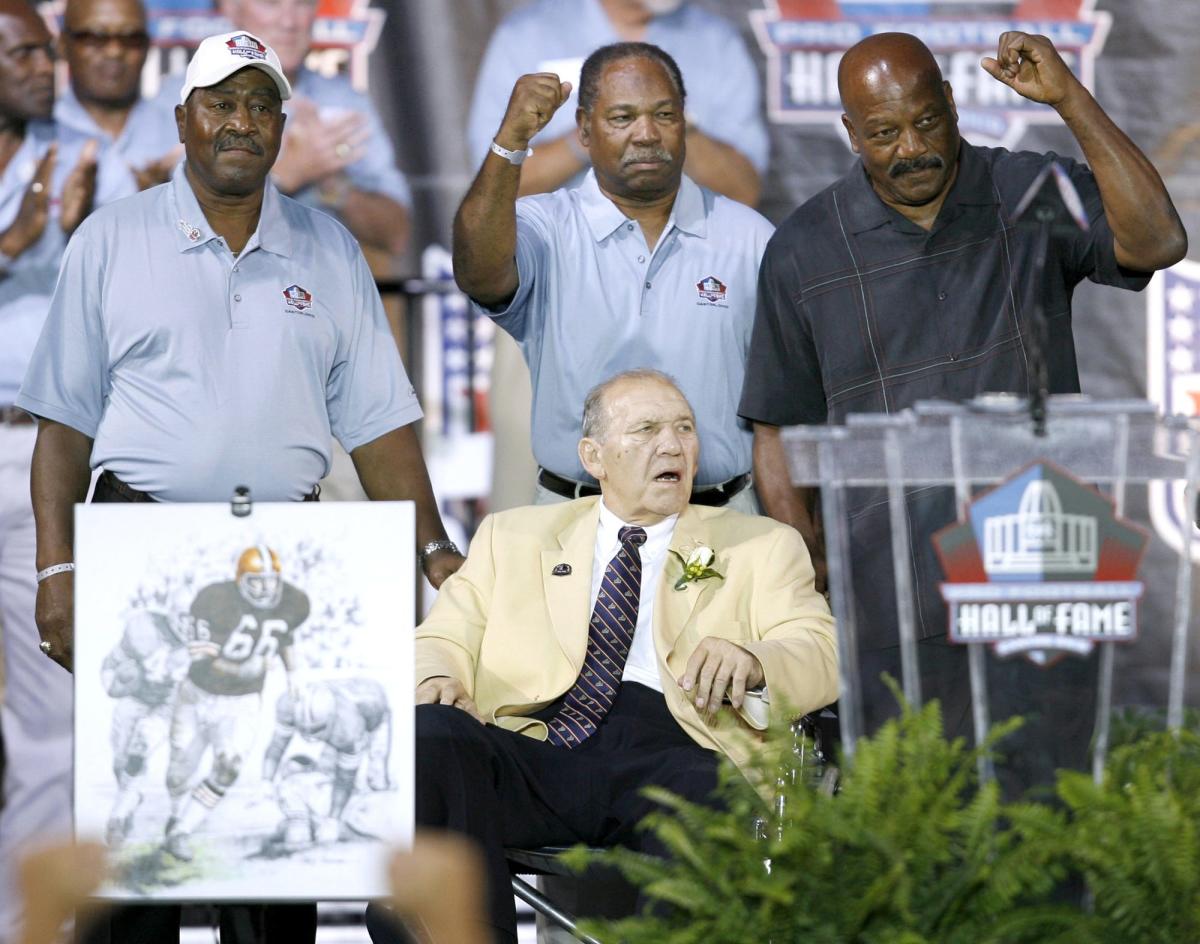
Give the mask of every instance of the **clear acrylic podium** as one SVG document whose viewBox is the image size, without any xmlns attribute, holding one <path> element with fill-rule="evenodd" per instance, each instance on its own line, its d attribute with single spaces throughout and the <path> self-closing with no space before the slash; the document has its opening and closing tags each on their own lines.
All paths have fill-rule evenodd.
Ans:
<svg viewBox="0 0 1200 944">
<path fill-rule="evenodd" d="M 1195 522 L 1200 471 L 1200 418 L 1159 417 L 1153 404 L 1139 400 L 1095 401 L 1079 396 L 1052 396 L 1047 405 L 1046 436 L 1035 435 L 1026 399 L 1008 395 L 991 395 L 963 404 L 927 401 L 899 414 L 853 414 L 844 426 L 792 427 L 782 433 L 794 485 L 820 488 L 830 594 L 838 629 L 841 681 L 839 709 L 844 752 L 849 761 L 864 730 L 855 612 L 851 602 L 853 565 L 846 503 L 847 489 L 870 487 L 885 490 L 891 534 L 903 693 L 911 705 L 921 705 L 913 578 L 908 547 L 905 490 L 925 486 L 952 487 L 960 514 L 976 487 L 994 485 L 1031 462 L 1049 461 L 1105 492 L 1113 501 L 1117 515 L 1123 515 L 1128 488 L 1143 486 L 1185 488 L 1181 506 Z M 1175 575 L 1167 723 L 1174 729 L 1182 724 L 1188 638 L 1192 616 L 1194 552 L 1200 551 L 1197 529 L 1190 524 L 1181 530 Z M 1098 779 L 1107 754 L 1113 678 L 1113 642 L 1101 642 L 1093 770 Z M 978 744 L 990 726 L 983 643 L 968 645 L 974 733 Z M 984 780 L 994 775 L 986 759 L 979 766 Z"/>
</svg>

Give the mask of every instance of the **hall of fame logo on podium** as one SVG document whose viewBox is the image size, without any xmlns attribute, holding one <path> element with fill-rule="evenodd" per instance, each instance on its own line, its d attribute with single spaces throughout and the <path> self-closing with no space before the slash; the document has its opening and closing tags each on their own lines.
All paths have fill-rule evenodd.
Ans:
<svg viewBox="0 0 1200 944">
<path fill-rule="evenodd" d="M 1147 292 L 1147 396 L 1165 416 L 1200 417 L 1200 262 L 1186 260 L 1156 274 Z M 1174 551 L 1182 552 L 1185 527 L 1196 528 L 1194 515 L 1188 515 L 1185 505 L 1185 481 L 1154 481 L 1149 486 L 1150 517 L 1155 529 Z M 1173 437 L 1159 443 L 1157 447 L 1164 455 L 1182 459 L 1187 455 L 1186 433 L 1181 433 L 1177 440 Z M 1200 563 L 1200 528 L 1193 535 L 1193 559 Z"/>
<path fill-rule="evenodd" d="M 1047 666 L 1068 654 L 1087 656 L 1098 642 L 1131 642 L 1137 637 L 1137 604 L 1145 587 L 1136 574 L 1149 537 L 1141 528 L 1117 517 L 1110 499 L 1049 462 L 1028 466 L 1001 484 L 976 498 L 968 507 L 965 519 L 938 532 L 933 539 L 946 578 L 940 590 L 948 606 L 950 640 L 962 644 L 990 643 L 999 657 L 1022 654 L 1038 665 Z"/>
</svg>

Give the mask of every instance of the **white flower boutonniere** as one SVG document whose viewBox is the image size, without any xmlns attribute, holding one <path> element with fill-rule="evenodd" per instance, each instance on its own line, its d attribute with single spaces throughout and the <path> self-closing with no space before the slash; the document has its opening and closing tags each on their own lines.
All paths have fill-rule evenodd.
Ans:
<svg viewBox="0 0 1200 944">
<path fill-rule="evenodd" d="M 715 577 L 723 580 L 724 576 L 710 566 L 716 557 L 713 549 L 703 545 L 698 545 L 691 550 L 686 558 L 672 548 L 669 552 L 678 559 L 684 570 L 673 586 L 676 591 L 683 591 L 689 582 L 703 580 Z"/>
</svg>

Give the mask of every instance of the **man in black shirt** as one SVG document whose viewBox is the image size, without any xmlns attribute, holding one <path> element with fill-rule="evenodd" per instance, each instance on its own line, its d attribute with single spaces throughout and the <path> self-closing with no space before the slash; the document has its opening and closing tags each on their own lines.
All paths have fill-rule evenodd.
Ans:
<svg viewBox="0 0 1200 944">
<path fill-rule="evenodd" d="M 915 37 L 897 33 L 873 35 L 846 52 L 838 70 L 844 125 L 860 161 L 846 176 L 796 210 L 771 239 L 761 267 L 756 319 L 739 413 L 755 423 L 754 475 L 765 510 L 802 531 L 819 560 L 809 490 L 792 489 L 778 427 L 842 421 L 853 412 L 896 412 L 922 399 L 964 400 L 988 391 L 1028 392 L 1031 388 L 1029 336 L 1033 293 L 1038 292 L 1047 323 L 1046 355 L 1049 393 L 1080 390 L 1071 327 L 1071 293 L 1082 278 L 1139 291 L 1153 271 L 1174 264 L 1186 253 L 1186 234 L 1160 178 L 1146 157 L 1112 122 L 1045 37 L 1012 32 L 1001 35 L 997 57 L 982 60 L 984 70 L 1028 99 L 1053 106 L 1075 136 L 1090 166 L 1048 155 L 975 147 L 960 140 L 953 94 L 928 49 Z M 886 503 L 877 494 L 851 499 L 851 544 L 867 728 L 872 728 L 892 711 L 891 697 L 875 683 L 882 669 L 899 676 L 895 603 Z M 965 650 L 945 648 L 946 618 L 936 587 L 941 574 L 928 539 L 932 530 L 954 519 L 953 499 L 943 490 L 926 490 L 908 499 L 925 696 L 942 698 L 948 731 L 970 733 Z M 1051 160 L 1063 165 L 1083 200 L 1090 228 L 1051 238 L 1043 283 L 1033 284 L 1036 236 L 1012 224 L 1016 203 Z"/>
</svg>

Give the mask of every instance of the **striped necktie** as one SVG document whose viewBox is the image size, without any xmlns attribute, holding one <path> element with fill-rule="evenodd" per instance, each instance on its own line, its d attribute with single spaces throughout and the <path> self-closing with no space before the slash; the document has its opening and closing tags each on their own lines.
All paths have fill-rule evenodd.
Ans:
<svg viewBox="0 0 1200 944">
<path fill-rule="evenodd" d="M 548 741 L 569 749 L 577 746 L 593 734 L 613 704 L 637 623 L 640 596 L 642 567 L 638 548 L 648 539 L 645 530 L 639 527 L 622 527 L 619 532 L 620 547 L 605 569 L 589 626 L 588 640 L 582 670 L 574 685 L 564 696 L 561 708 L 548 722 Z"/>
</svg>

